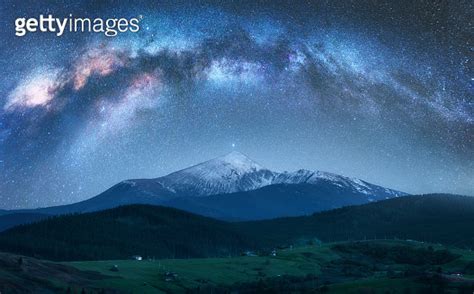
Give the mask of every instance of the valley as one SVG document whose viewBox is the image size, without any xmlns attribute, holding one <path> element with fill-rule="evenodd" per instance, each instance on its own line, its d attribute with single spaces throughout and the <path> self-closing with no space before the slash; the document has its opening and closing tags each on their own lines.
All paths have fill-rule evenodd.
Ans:
<svg viewBox="0 0 474 294">
<path fill-rule="evenodd" d="M 275 256 L 262 253 L 251 256 L 220 258 L 190 259 L 162 259 L 90 261 L 58 263 L 44 262 L 25 257 L 21 266 L 16 262 L 18 256 L 1 254 L 0 261 L 3 265 L 6 258 L 16 261 L 6 268 L 2 268 L 0 280 L 5 292 L 5 285 L 19 289 L 51 291 L 63 293 L 77 293 L 84 291 L 91 293 L 225 293 L 236 291 L 243 293 L 289 293 L 295 291 L 317 293 L 429 293 L 468 293 L 474 289 L 474 254 L 470 251 L 415 241 L 373 240 L 372 241 L 327 243 L 276 250 Z M 49 273 L 55 268 L 62 269 L 63 275 Z M 32 264 L 39 264 L 43 267 L 32 272 Z M 25 279 L 32 278 L 33 273 L 35 282 L 24 283 Z"/>
<path fill-rule="evenodd" d="M 446 194 L 408 195 L 402 192 L 374 185 L 361 180 L 319 171 L 274 172 L 264 168 L 240 153 L 234 152 L 159 178 L 123 181 L 91 199 L 68 205 L 27 210 L 2 211 L 0 217 L 0 253 L 0 293 L 283 293 L 427 293 L 473 293 L 474 257 L 470 249 L 474 247 L 474 197 Z"/>
</svg>

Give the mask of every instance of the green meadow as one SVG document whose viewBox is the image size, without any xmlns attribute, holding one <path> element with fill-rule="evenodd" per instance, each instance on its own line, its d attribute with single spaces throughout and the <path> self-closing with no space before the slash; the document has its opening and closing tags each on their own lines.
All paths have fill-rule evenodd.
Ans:
<svg viewBox="0 0 474 294">
<path fill-rule="evenodd" d="M 231 257 L 227 258 L 146 260 L 125 260 L 78 262 L 63 263 L 83 271 L 91 271 L 101 273 L 105 278 L 99 279 L 88 285 L 88 289 L 114 289 L 125 293 L 192 292 L 200 293 L 221 292 L 250 288 L 254 289 L 284 291 L 288 288 L 298 290 L 311 290 L 335 293 L 360 293 L 360 291 L 371 291 L 375 293 L 406 293 L 410 291 L 441 291 L 456 293 L 472 286 L 474 275 L 474 254 L 470 251 L 455 249 L 447 249 L 441 246 L 407 241 L 367 241 L 352 243 L 333 243 L 311 246 L 277 250 L 276 255 Z M 118 268 L 116 272 L 110 269 Z"/>
</svg>

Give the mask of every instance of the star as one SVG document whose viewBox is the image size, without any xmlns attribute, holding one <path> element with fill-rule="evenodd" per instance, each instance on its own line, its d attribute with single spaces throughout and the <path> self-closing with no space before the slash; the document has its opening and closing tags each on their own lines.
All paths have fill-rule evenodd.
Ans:
<svg viewBox="0 0 474 294">
<path fill-rule="evenodd" d="M 0 84 L 0 208 L 20 208 L 77 202 L 94 196 L 120 181 L 131 178 L 154 178 L 228 152 L 229 146 L 276 170 L 322 170 L 359 178 L 384 186 L 411 193 L 447 192 L 474 195 L 472 151 L 474 147 L 474 121 L 470 43 L 465 38 L 469 33 L 465 23 L 472 4 L 460 1 L 450 4 L 449 23 L 432 21 L 445 18 L 445 11 L 434 10 L 431 2 L 410 4 L 404 9 L 392 1 L 371 2 L 349 5 L 343 1 L 301 1 L 292 5 L 257 3 L 250 8 L 242 3 L 201 5 L 193 2 L 162 6 L 146 0 L 135 5 L 98 5 L 91 2 L 83 5 L 48 5 L 46 11 L 31 0 L 27 0 L 18 14 L 19 5 L 2 4 L 6 24 L 14 24 L 15 17 L 33 17 L 46 13 L 58 18 L 62 15 L 114 15 L 125 18 L 139 17 L 140 30 L 107 37 L 102 34 L 71 32 L 58 37 L 54 34 L 30 34 L 15 38 L 13 25 L 0 33 L 4 45 L 0 50 L 1 77 Z"/>
</svg>

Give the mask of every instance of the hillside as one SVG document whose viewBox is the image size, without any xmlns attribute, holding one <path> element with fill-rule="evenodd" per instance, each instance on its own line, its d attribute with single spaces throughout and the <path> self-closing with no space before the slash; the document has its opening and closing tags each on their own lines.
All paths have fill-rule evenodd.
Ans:
<svg viewBox="0 0 474 294">
<path fill-rule="evenodd" d="M 68 265 L 21 256 L 0 252 L 0 293 L 68 293 L 66 289 L 79 289 L 76 293 L 80 293 L 80 289 L 94 284 L 99 282 L 99 280 L 110 278 L 110 276 L 104 275 L 97 272 L 87 271 L 81 271 L 74 267 Z"/>
<path fill-rule="evenodd" d="M 32 258 L 22 257 L 23 263 L 19 263 L 20 256 L 0 253 L 0 289 L 3 293 L 18 292 L 51 293 L 46 290 L 59 293 L 214 293 L 397 293 L 471 293 L 474 289 L 474 256 L 471 251 L 451 248 L 437 245 L 403 241 L 370 241 L 366 242 L 353 242 L 331 243 L 277 250 L 275 256 L 266 254 L 257 256 L 247 256 L 228 258 L 145 260 L 88 261 L 57 263 L 40 261 Z"/>
<path fill-rule="evenodd" d="M 185 197 L 175 198 L 165 202 L 162 205 L 173 207 L 194 213 L 224 220 L 255 220 L 270 219 L 280 217 L 310 215 L 316 212 L 334 209 L 349 205 L 364 204 L 368 202 L 367 195 L 361 193 L 347 188 L 333 185 L 333 183 L 322 180 L 315 184 L 309 184 L 305 183 L 297 184 L 278 184 L 266 186 L 256 190 L 226 194 L 215 195 L 206 197 Z"/>
<path fill-rule="evenodd" d="M 126 259 L 134 255 L 140 255 L 144 257 L 169 258 L 205 257 L 224 256 L 239 254 L 243 250 L 254 248 L 254 241 L 243 236 L 226 223 L 212 219 L 165 207 L 138 205 L 130 205 L 99 212 L 54 217 L 29 225 L 24 225 L 16 227 L 4 232 L 0 236 L 0 250 L 55 260 L 89 260 L 112 259 Z"/>
<path fill-rule="evenodd" d="M 70 204 L 43 208 L 0 211 L 0 215 L 5 214 L 16 214 L 15 218 L 10 218 L 8 227 L 31 222 L 31 215 L 59 215 L 100 211 L 124 205 L 139 204 L 170 206 L 222 220 L 257 220 L 269 218 L 304 215 L 348 205 L 362 204 L 406 195 L 406 193 L 375 185 L 362 180 L 321 171 L 299 170 L 292 172 L 275 172 L 265 168 L 239 152 L 232 152 L 226 155 L 209 160 L 162 177 L 151 179 L 133 179 L 122 181 L 96 196 L 86 200 Z"/>
<path fill-rule="evenodd" d="M 13 228 L 0 234 L 0 250 L 56 260 L 92 260 L 128 258 L 136 254 L 146 257 L 167 258 L 207 257 L 236 255 L 245 250 L 258 249 L 266 250 L 291 244 L 295 245 L 312 244 L 316 238 L 324 242 L 371 239 L 410 239 L 470 248 L 474 245 L 474 198 L 454 195 L 424 195 L 402 197 L 363 205 L 346 207 L 319 213 L 310 216 L 281 218 L 272 220 L 232 223 L 220 221 L 167 207 L 139 205 L 124 206 L 104 211 L 84 214 L 55 217 L 32 224 Z"/>
<path fill-rule="evenodd" d="M 49 216 L 44 214 L 36 213 L 18 212 L 20 213 L 14 213 L 2 215 L 0 213 L 0 232 L 6 230 L 19 224 L 26 224 L 35 222 L 43 219 L 49 217 Z"/>
<path fill-rule="evenodd" d="M 257 237 L 264 235 L 268 242 L 289 243 L 316 238 L 326 242 L 334 241 L 394 238 L 416 240 L 447 244 L 470 248 L 474 247 L 474 197 L 443 194 L 429 194 L 431 195 L 409 196 L 386 200 L 358 206 L 350 206 L 333 210 L 322 212 L 309 216 L 240 223 L 240 229 Z"/>
</svg>

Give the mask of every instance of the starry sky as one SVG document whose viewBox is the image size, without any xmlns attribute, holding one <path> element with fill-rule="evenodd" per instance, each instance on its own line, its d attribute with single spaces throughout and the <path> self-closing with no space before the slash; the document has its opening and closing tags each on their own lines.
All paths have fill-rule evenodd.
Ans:
<svg viewBox="0 0 474 294">
<path fill-rule="evenodd" d="M 411 193 L 445 192 L 474 195 L 474 138 L 473 5 L 471 1 L 250 1 L 72 1 L 68 4 L 51 2 L 6 0 L 0 3 L 0 209 L 27 208 L 72 203 L 92 197 L 121 180 L 132 178 L 153 178 L 237 150 L 275 171 L 306 169 L 329 171 Z M 60 38 L 51 33 L 33 33 L 16 38 L 14 22 L 17 17 L 36 17 L 40 14 L 52 14 L 56 17 L 140 18 L 140 31 L 111 37 L 98 33 L 66 33 Z"/>
</svg>

